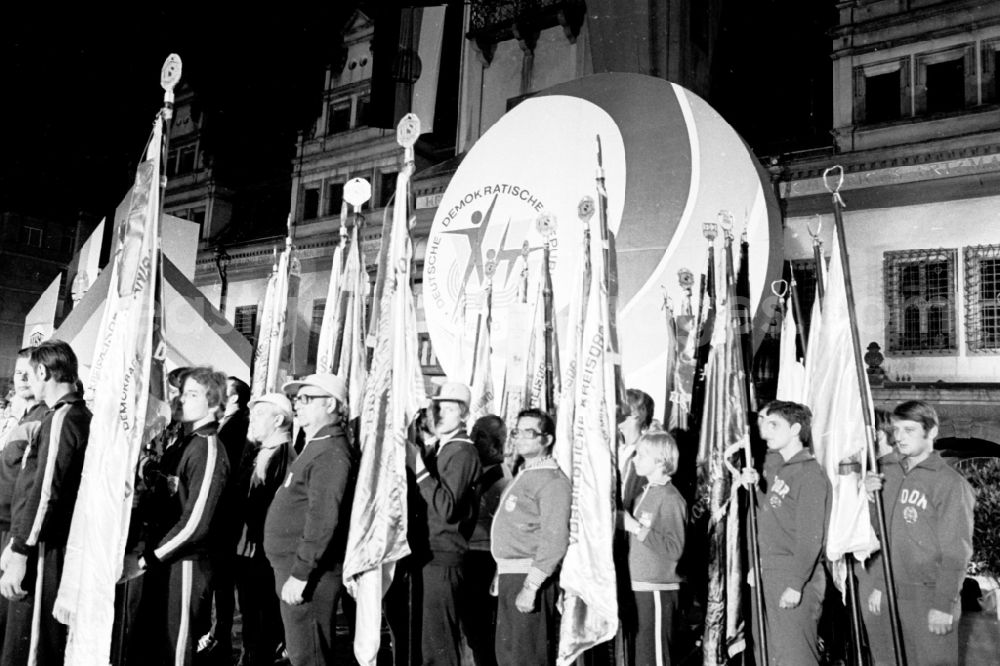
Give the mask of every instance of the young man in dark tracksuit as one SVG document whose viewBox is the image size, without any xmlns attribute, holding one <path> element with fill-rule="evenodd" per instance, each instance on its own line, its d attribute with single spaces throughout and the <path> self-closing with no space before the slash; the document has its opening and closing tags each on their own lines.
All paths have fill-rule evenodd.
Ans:
<svg viewBox="0 0 1000 666">
<path fill-rule="evenodd" d="M 26 410 L 14 427 L 6 433 L 0 460 L 0 550 L 5 549 L 10 540 L 10 533 L 13 501 L 17 479 L 21 471 L 24 454 L 29 446 L 37 448 L 37 439 L 42 421 L 49 409 L 44 402 L 35 399 L 28 382 L 31 370 L 30 359 L 30 347 L 19 351 L 15 366 L 14 389 L 18 397 L 26 402 Z M 0 664 L 22 664 L 27 658 L 30 637 L 26 635 L 30 629 L 32 602 L 32 596 L 11 605 L 6 598 L 0 596 Z M 8 616 L 11 623 L 8 632 Z"/>
<path fill-rule="evenodd" d="M 174 518 L 172 526 L 158 543 L 148 545 L 137 563 L 140 569 L 159 569 L 169 581 L 167 597 L 167 632 L 172 663 L 188 665 L 193 662 L 200 638 L 208 633 L 211 623 L 211 596 L 213 580 L 213 558 L 220 546 L 217 535 L 219 524 L 218 506 L 228 480 L 229 464 L 226 453 L 217 436 L 218 412 L 225 396 L 225 375 L 204 367 L 193 368 L 185 379 L 181 396 L 183 420 L 193 428 L 175 446 L 177 456 L 164 457 L 164 464 L 160 471 L 165 476 L 167 489 L 173 498 L 171 509 Z"/>
<path fill-rule="evenodd" d="M 435 451 L 415 452 L 413 443 L 407 462 L 412 465 L 421 498 L 426 506 L 430 560 L 421 570 L 421 651 L 424 664 L 443 664 L 457 666 L 460 662 L 460 617 L 463 612 L 463 561 L 474 526 L 478 502 L 475 485 L 482 471 L 477 450 L 466 434 L 465 423 L 471 398 L 469 388 L 463 384 L 448 381 L 433 399 L 435 432 L 438 439 Z"/>
<path fill-rule="evenodd" d="M 491 550 L 497 562 L 498 586 L 496 657 L 498 665 L 554 664 L 559 640 L 559 617 L 556 607 L 558 593 L 557 572 L 568 547 L 571 484 L 550 454 L 555 441 L 555 424 L 549 415 L 537 409 L 521 411 L 512 434 L 517 452 L 525 461 L 518 475 L 505 489 L 494 517 L 491 533 Z"/>
<path fill-rule="evenodd" d="M 21 628 L 19 636 L 8 633 L 7 640 L 22 640 L 25 635 L 30 636 L 30 655 L 25 663 L 53 664 L 62 663 L 66 644 L 66 626 L 57 622 L 52 613 L 61 577 L 66 544 L 81 478 L 84 457 L 89 436 L 91 414 L 76 391 L 77 359 L 67 343 L 50 339 L 34 348 L 30 356 L 32 393 L 49 407 L 39 427 L 37 445 L 26 449 L 15 487 L 11 527 L 11 541 L 0 562 L 4 572 L 0 582 L 0 591 L 8 600 L 20 602 L 27 594 L 32 594 L 37 624 L 26 632 Z M 24 577 L 29 568 L 41 576 Z"/>
<path fill-rule="evenodd" d="M 222 514 L 220 522 L 227 534 L 223 541 L 229 540 L 220 548 L 214 568 L 214 579 L 215 623 L 212 628 L 211 637 L 215 643 L 213 652 L 223 656 L 227 662 L 232 649 L 232 629 L 235 610 L 235 550 L 240 534 L 238 514 L 241 500 L 231 482 L 231 490 L 227 490 L 219 509 Z M 249 386 L 240 379 L 230 376 L 227 380 L 225 410 L 219 422 L 218 439 L 226 452 L 232 477 L 240 466 L 247 443 L 248 419 L 248 406 L 251 391 Z"/>
<path fill-rule="evenodd" d="M 821 560 L 829 516 L 831 487 L 827 476 L 806 445 L 810 440 L 811 413 L 803 404 L 781 401 L 769 403 L 762 421 L 762 436 L 771 452 L 776 452 L 781 457 L 770 456 L 765 468 L 764 489 L 757 489 L 758 527 L 762 581 L 754 582 L 762 586 L 767 636 L 768 655 L 771 665 L 800 666 L 819 663 L 817 628 L 827 581 Z"/>
<path fill-rule="evenodd" d="M 295 392 L 296 417 L 306 437 L 302 450 L 290 467 L 268 510 L 264 528 L 264 549 L 273 569 L 285 634 L 286 647 L 292 666 L 319 666 L 333 663 L 336 634 L 336 607 L 343 588 L 343 565 L 357 470 L 357 458 L 347 439 L 342 423 L 346 414 L 347 387 L 342 379 L 332 374 L 317 374 L 283 385 L 284 392 Z"/>
<path fill-rule="evenodd" d="M 959 595 L 972 552 L 974 494 L 967 481 L 932 449 L 938 430 L 937 413 L 927 402 L 911 401 L 898 405 L 892 416 L 894 437 L 899 453 L 881 458 L 881 479 L 871 474 L 867 484 L 871 490 L 878 488 L 884 478 L 883 501 L 904 647 L 908 664 L 912 666 L 935 666 L 958 663 L 958 620 L 960 613 Z M 862 607 L 873 663 L 878 666 L 895 664 L 882 564 L 879 555 L 869 560 L 863 570 L 858 568 Z"/>
</svg>

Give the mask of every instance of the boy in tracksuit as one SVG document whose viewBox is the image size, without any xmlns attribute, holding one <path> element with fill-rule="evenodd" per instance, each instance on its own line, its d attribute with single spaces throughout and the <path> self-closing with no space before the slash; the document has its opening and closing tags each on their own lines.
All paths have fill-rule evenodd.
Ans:
<svg viewBox="0 0 1000 666">
<path fill-rule="evenodd" d="M 891 559 L 896 587 L 902 637 L 908 663 L 912 666 L 958 664 L 958 640 L 956 628 L 960 611 L 959 594 L 972 553 L 974 494 L 967 481 L 932 449 L 938 430 L 937 414 L 931 406 L 921 400 L 901 403 L 894 411 L 892 419 L 898 454 L 881 458 L 881 477 L 871 474 L 865 485 L 875 490 L 884 482 L 883 498 Z M 864 570 L 858 570 L 863 613 L 873 662 L 877 665 L 895 663 L 882 565 L 880 555 L 869 559 Z"/>
<path fill-rule="evenodd" d="M 458 666 L 460 662 L 460 617 L 463 612 L 464 581 L 463 562 L 474 527 L 478 503 L 476 483 L 482 473 L 478 452 L 466 433 L 465 422 L 468 417 L 471 392 L 465 384 L 447 381 L 432 400 L 435 419 L 436 449 L 420 453 L 411 442 L 408 457 L 426 511 L 430 559 L 421 569 L 422 596 L 421 605 L 421 651 L 424 664 L 444 664 Z"/>
<path fill-rule="evenodd" d="M 620 525 L 629 535 L 629 569 L 637 621 L 630 648 L 631 663 L 667 666 L 671 664 L 671 647 L 681 579 L 676 570 L 684 549 L 687 514 L 686 502 L 670 480 L 677 467 L 678 450 L 673 438 L 668 433 L 658 430 L 646 431 L 639 441 L 633 463 L 637 474 L 646 480 L 645 487 L 629 511 L 620 513 Z"/>
<path fill-rule="evenodd" d="M 761 432 L 770 452 L 776 452 L 780 457 L 771 456 L 764 470 L 764 489 L 757 488 L 758 528 L 761 568 L 762 587 L 769 659 L 771 664 L 786 666 L 800 666 L 819 663 L 817 627 L 826 585 L 825 573 L 821 561 L 829 515 L 831 488 L 827 476 L 806 445 L 810 440 L 811 413 L 806 406 L 794 402 L 774 401 L 768 405 Z"/>
<path fill-rule="evenodd" d="M 28 378 L 31 371 L 30 359 L 31 347 L 19 351 L 15 366 L 14 387 L 17 396 L 25 402 L 26 410 L 15 426 L 5 433 L 0 441 L 2 448 L 0 452 L 0 550 L 6 547 L 10 539 L 12 508 L 17 479 L 21 471 L 24 454 L 29 447 L 37 447 L 37 439 L 42 421 L 49 409 L 40 399 L 36 401 L 28 384 Z M 27 658 L 30 639 L 31 609 L 31 596 L 13 604 L 0 595 L 0 664 L 22 664 Z"/>
<path fill-rule="evenodd" d="M 491 551 L 497 563 L 498 583 L 498 600 L 496 642 L 496 657 L 498 665 L 554 664 L 559 634 L 559 618 L 556 608 L 557 595 L 556 572 L 568 548 L 571 484 L 551 455 L 556 426 L 549 415 L 537 409 L 528 409 L 519 414 L 516 428 L 511 432 L 517 452 L 525 461 L 520 473 L 505 489 L 494 517 L 491 532 Z"/>
<path fill-rule="evenodd" d="M 224 448 L 217 437 L 219 411 L 224 400 L 226 388 L 226 376 L 206 367 L 197 367 L 186 376 L 181 396 L 184 423 L 191 424 L 191 430 L 175 444 L 177 456 L 166 458 L 160 471 L 165 477 L 166 490 L 173 499 L 171 508 L 173 524 L 161 540 L 147 545 L 137 564 L 140 569 L 160 569 L 169 582 L 167 597 L 167 631 L 170 652 L 176 664 L 192 664 L 200 639 L 211 627 L 212 559 L 221 544 L 216 542 L 218 529 L 217 509 L 229 477 L 229 462 Z"/>
<path fill-rule="evenodd" d="M 0 561 L 4 571 L 0 583 L 0 592 L 9 600 L 19 603 L 29 594 L 33 595 L 34 613 L 38 623 L 18 635 L 9 632 L 4 640 L 20 640 L 29 635 L 33 662 L 43 664 L 62 663 L 67 639 L 66 627 L 53 618 L 53 608 L 61 578 L 66 545 L 82 474 L 83 461 L 89 436 L 91 414 L 76 389 L 78 374 L 77 358 L 68 343 L 50 339 L 32 349 L 30 359 L 31 370 L 29 381 L 33 395 L 49 407 L 39 426 L 36 446 L 27 446 L 15 487 L 11 517 L 11 540 Z M 12 605 L 9 619 L 21 615 Z M 24 577 L 29 569 L 35 576 Z"/>
</svg>

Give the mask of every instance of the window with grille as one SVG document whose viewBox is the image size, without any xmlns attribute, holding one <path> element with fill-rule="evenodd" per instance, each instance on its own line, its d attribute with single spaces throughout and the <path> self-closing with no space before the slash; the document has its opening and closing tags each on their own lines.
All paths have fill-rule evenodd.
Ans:
<svg viewBox="0 0 1000 666">
<path fill-rule="evenodd" d="M 258 305 L 251 305 L 249 306 L 237 306 L 235 313 L 235 318 L 234 327 L 239 332 L 256 348 L 256 329 Z"/>
<path fill-rule="evenodd" d="M 956 284 L 955 271 L 957 251 L 952 249 L 886 252 L 884 256 L 884 272 L 886 308 L 886 347 L 888 353 L 917 354 L 949 354 L 957 352 L 956 319 Z"/>
<path fill-rule="evenodd" d="M 307 362 L 314 370 L 317 362 L 319 340 L 325 309 L 325 299 L 315 299 L 313 302 L 311 326 L 309 332 L 309 342 L 307 354 Z"/>
<path fill-rule="evenodd" d="M 1000 352 L 1000 245 L 965 247 L 965 315 L 967 348 L 971 352 Z"/>
</svg>

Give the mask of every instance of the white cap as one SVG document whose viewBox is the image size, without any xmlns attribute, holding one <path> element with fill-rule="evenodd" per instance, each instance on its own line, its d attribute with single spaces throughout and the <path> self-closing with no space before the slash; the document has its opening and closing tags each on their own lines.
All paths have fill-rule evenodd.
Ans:
<svg viewBox="0 0 1000 666">
<path fill-rule="evenodd" d="M 282 386 L 282 391 L 286 393 L 295 393 L 301 388 L 305 386 L 310 386 L 318 389 L 337 399 L 338 403 L 346 403 L 347 397 L 347 386 L 345 381 L 340 377 L 336 375 L 327 373 L 309 375 L 299 380 L 287 382 Z"/>
<path fill-rule="evenodd" d="M 290 420 L 293 418 L 293 412 L 291 402 L 284 393 L 267 393 L 248 402 L 250 408 L 259 403 L 266 403 L 272 405 L 285 417 Z"/>
</svg>

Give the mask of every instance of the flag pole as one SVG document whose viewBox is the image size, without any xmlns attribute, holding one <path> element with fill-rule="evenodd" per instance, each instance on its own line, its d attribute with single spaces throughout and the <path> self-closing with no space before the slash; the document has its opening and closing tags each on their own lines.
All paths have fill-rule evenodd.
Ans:
<svg viewBox="0 0 1000 666">
<path fill-rule="evenodd" d="M 539 231 L 543 234 L 544 242 L 543 248 L 542 285 L 544 332 L 545 403 L 547 412 L 554 418 L 556 405 L 555 398 L 555 362 L 553 350 L 554 324 L 552 317 L 553 299 L 553 287 L 551 279 L 551 245 L 551 237 L 555 230 L 555 217 L 548 213 L 542 213 L 536 223 Z"/>
<path fill-rule="evenodd" d="M 748 488 L 744 488 L 748 498 L 747 507 L 748 511 L 749 545 L 751 564 L 754 574 L 753 596 L 759 646 L 761 664 L 769 664 L 766 625 L 764 618 L 764 611 L 756 499 L 756 494 Z M 720 222 L 725 236 L 724 248 L 727 265 L 726 286 L 728 317 L 735 317 L 736 287 L 734 276 L 732 244 L 733 240 L 731 216 L 726 213 Z M 748 436 L 744 440 L 744 465 L 751 468 L 754 466 Z M 744 394 L 742 407 L 749 415 L 749 394 Z M 742 367 L 736 368 L 740 372 L 746 373 L 746 363 L 743 359 Z M 742 357 L 742 340 L 735 341 Z"/>
<path fill-rule="evenodd" d="M 796 333 L 798 340 L 801 345 L 803 358 L 807 352 L 807 341 L 804 334 L 802 312 L 798 292 L 798 284 L 795 277 L 795 271 L 791 262 L 789 262 L 789 269 L 790 275 L 789 288 L 792 304 L 792 311 L 796 320 Z"/>
<path fill-rule="evenodd" d="M 875 447 L 875 433 L 872 421 L 873 407 L 869 391 L 865 390 L 868 382 L 861 349 L 859 333 L 842 211 L 844 204 L 839 192 L 843 182 L 843 166 L 836 165 L 825 170 L 823 174 L 824 185 L 832 196 L 836 235 L 841 257 L 857 379 L 861 390 L 862 412 L 865 423 L 866 444 L 868 459 L 872 469 L 877 469 L 877 459 Z M 886 527 L 884 505 L 881 491 L 876 491 L 874 495 L 879 532 L 882 537 L 882 562 L 886 585 L 886 591 L 896 666 L 906 666 L 907 662 L 901 636 L 898 605 L 888 534 Z M 830 173 L 840 170 L 837 183 L 832 188 L 828 178 Z"/>
<path fill-rule="evenodd" d="M 814 263 L 816 267 L 817 280 L 816 280 L 818 296 L 821 308 L 825 297 L 825 285 L 823 280 L 825 264 L 822 249 L 822 241 L 819 234 L 822 228 L 822 221 L 821 219 L 815 232 L 807 224 L 807 229 L 812 239 Z"/>
<path fill-rule="evenodd" d="M 603 153 L 600 135 L 596 135 L 597 156 L 596 183 L 598 195 L 597 210 L 598 214 L 600 239 L 603 246 L 604 266 L 604 274 L 603 279 L 608 291 L 608 320 L 607 345 L 613 359 L 616 410 L 620 416 L 625 401 L 625 388 L 622 373 L 622 362 L 618 340 L 617 329 L 618 289 L 617 262 L 614 237 L 610 230 L 608 222 L 608 201 L 603 163 Z M 617 465 L 617 447 L 613 447 L 613 462 Z"/>
</svg>

